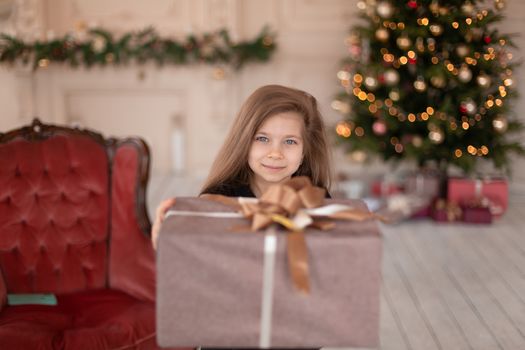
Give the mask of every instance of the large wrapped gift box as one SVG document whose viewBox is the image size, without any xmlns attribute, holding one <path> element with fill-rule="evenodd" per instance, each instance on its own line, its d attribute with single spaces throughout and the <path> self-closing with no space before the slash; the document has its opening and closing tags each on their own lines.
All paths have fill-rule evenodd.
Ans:
<svg viewBox="0 0 525 350">
<path fill-rule="evenodd" d="M 478 200 L 487 200 L 491 214 L 495 217 L 501 216 L 505 211 L 508 205 L 508 183 L 506 179 L 502 178 L 485 178 L 481 179 L 459 178 L 452 177 L 448 181 L 448 185 L 447 198 L 449 202 L 464 205 L 467 203 Z"/>
<path fill-rule="evenodd" d="M 305 233 L 309 268 L 310 294 L 305 294 L 296 290 L 289 274 L 286 251 L 286 232 L 278 229 L 272 283 L 263 285 L 263 273 L 265 262 L 265 232 L 250 232 L 245 218 L 221 218 L 193 216 L 192 213 L 209 212 L 227 213 L 235 211 L 226 205 L 199 198 L 178 198 L 175 206 L 176 216 L 167 216 L 161 228 L 157 260 L 157 340 L 161 347 L 201 347 L 242 348 L 275 347 L 282 348 L 345 347 L 377 347 L 379 338 L 379 299 L 382 243 L 377 224 L 373 221 L 357 222 L 337 221 L 335 229 L 324 231 L 308 228 Z M 327 203 L 342 203 L 365 209 L 364 203 L 357 200 L 328 200 Z M 268 304 L 268 287 L 273 295 Z M 266 299 L 263 303 L 263 288 Z"/>
</svg>

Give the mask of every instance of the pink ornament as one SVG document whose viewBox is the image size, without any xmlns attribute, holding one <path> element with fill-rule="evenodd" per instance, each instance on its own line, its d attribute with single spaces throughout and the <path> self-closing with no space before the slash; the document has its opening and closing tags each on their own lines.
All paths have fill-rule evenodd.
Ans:
<svg viewBox="0 0 525 350">
<path fill-rule="evenodd" d="M 373 132 L 377 135 L 383 135 L 386 133 L 387 129 L 386 123 L 384 121 L 380 120 L 379 120 L 375 122 L 374 122 L 372 126 Z"/>
</svg>

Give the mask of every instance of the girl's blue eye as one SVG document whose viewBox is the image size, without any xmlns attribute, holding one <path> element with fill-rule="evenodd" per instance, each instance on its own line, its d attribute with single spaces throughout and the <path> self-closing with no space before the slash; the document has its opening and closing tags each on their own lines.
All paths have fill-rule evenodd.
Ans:
<svg viewBox="0 0 525 350">
<path fill-rule="evenodd" d="M 264 142 L 268 142 L 270 140 L 267 137 L 263 136 L 258 136 L 254 139 L 256 139 L 256 141 Z"/>
<path fill-rule="evenodd" d="M 288 139 L 284 141 L 286 142 L 285 143 L 288 145 L 298 144 L 296 143 L 298 142 L 292 139 Z"/>
</svg>

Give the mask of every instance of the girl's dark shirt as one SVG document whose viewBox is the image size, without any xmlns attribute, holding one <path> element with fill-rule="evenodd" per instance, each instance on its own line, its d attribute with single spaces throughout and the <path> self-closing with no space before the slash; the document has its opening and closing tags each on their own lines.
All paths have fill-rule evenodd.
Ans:
<svg viewBox="0 0 525 350">
<path fill-rule="evenodd" d="M 256 196 L 252 191 L 249 185 L 244 184 L 234 185 L 228 184 L 224 184 L 219 187 L 213 189 L 207 192 L 209 194 L 216 194 L 223 195 L 229 197 L 250 197 L 255 198 Z M 327 190 L 326 193 L 325 198 L 331 198 L 331 197 Z"/>
</svg>

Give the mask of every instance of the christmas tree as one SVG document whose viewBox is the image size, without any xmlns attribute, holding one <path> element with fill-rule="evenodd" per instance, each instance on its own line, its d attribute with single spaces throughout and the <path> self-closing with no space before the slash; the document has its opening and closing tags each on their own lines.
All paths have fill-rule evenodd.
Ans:
<svg viewBox="0 0 525 350">
<path fill-rule="evenodd" d="M 376 154 L 387 160 L 415 160 L 420 167 L 430 162 L 437 164 L 443 171 L 453 164 L 467 172 L 472 172 L 481 159 L 490 160 L 498 168 L 509 171 L 510 153 L 525 155 L 525 148 L 513 137 L 524 128 L 512 113 L 510 100 L 515 96 L 513 74 L 516 63 L 508 49 L 514 47 L 510 35 L 500 33 L 496 26 L 502 19 L 501 9 L 505 6 L 504 0 L 487 1 L 431 0 L 386 1 L 364 0 L 358 2 L 362 22 L 353 27 L 347 40 L 349 54 L 337 76 L 344 89 L 331 106 L 345 116 L 336 128 L 339 142 L 354 156 L 361 159 L 367 154 Z"/>
</svg>

